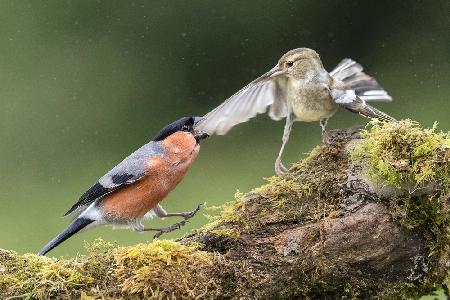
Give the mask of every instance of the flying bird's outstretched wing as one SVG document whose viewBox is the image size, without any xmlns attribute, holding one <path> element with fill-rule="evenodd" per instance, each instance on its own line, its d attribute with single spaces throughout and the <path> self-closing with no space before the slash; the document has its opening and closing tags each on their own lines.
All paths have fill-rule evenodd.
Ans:
<svg viewBox="0 0 450 300">
<path fill-rule="evenodd" d="M 274 79 L 269 77 L 273 73 L 269 71 L 253 81 L 237 92 L 213 110 L 204 116 L 204 119 L 198 123 L 197 127 L 210 135 L 215 133 L 221 135 L 225 134 L 235 125 L 245 122 L 258 114 L 266 112 L 267 108 L 271 106 L 269 116 L 273 119 L 277 120 L 286 116 L 287 112 L 285 97 L 282 87 L 285 82 L 281 79 Z"/>
</svg>

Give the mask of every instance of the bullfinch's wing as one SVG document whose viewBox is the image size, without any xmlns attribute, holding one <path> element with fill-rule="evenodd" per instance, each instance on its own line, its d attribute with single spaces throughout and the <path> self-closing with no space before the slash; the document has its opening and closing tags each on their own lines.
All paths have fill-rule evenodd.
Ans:
<svg viewBox="0 0 450 300">
<path fill-rule="evenodd" d="M 87 207 L 95 201 L 104 197 L 110 193 L 139 180 L 148 174 L 149 162 L 154 157 L 164 155 L 164 149 L 161 143 L 152 141 L 137 150 L 103 176 L 80 197 L 77 203 L 72 206 L 65 215 L 67 215 L 80 208 Z"/>
<path fill-rule="evenodd" d="M 287 115 L 287 111 L 286 98 L 283 91 L 283 87 L 286 83 L 284 78 L 270 78 L 274 71 L 269 71 L 253 81 L 233 95 L 213 110 L 204 116 L 204 119 L 198 123 L 197 128 L 211 135 L 216 134 L 222 135 L 227 133 L 233 126 L 246 121 L 260 113 L 266 112 L 268 106 L 272 106 L 268 115 L 275 120 L 279 120 Z"/>
</svg>

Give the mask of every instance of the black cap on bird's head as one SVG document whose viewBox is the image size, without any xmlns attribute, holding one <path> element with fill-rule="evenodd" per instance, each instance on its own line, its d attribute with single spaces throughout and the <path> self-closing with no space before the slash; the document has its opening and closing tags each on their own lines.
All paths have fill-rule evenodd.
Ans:
<svg viewBox="0 0 450 300">
<path fill-rule="evenodd" d="M 204 139 L 210 135 L 203 132 L 199 132 L 199 131 L 195 129 L 197 123 L 203 119 L 202 117 L 192 116 L 188 116 L 179 119 L 179 120 L 173 122 L 166 126 L 154 137 L 153 141 L 160 141 L 171 135 L 176 132 L 180 131 L 184 131 L 193 134 L 197 141 L 198 142 L 203 139 Z"/>
</svg>

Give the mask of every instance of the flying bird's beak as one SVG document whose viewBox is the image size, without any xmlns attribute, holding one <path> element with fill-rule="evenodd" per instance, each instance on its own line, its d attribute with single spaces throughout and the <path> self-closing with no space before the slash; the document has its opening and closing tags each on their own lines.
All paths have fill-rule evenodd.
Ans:
<svg viewBox="0 0 450 300">
<path fill-rule="evenodd" d="M 273 78 L 277 77 L 286 73 L 286 70 L 281 69 L 279 65 L 277 65 L 269 71 L 270 76 L 269 77 L 269 78 Z"/>
</svg>

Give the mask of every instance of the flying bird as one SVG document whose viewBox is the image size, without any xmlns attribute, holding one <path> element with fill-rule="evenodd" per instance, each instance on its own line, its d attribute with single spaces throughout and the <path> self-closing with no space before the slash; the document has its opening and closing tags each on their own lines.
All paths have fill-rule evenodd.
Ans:
<svg viewBox="0 0 450 300">
<path fill-rule="evenodd" d="M 289 137 L 294 121 L 302 121 L 306 122 L 319 121 L 322 131 L 323 142 L 327 144 L 330 142 L 326 129 L 327 120 L 341 107 L 370 118 L 376 118 L 386 121 L 396 121 L 395 119 L 368 104 L 371 101 L 393 101 L 390 95 L 380 86 L 376 80 L 363 72 L 363 67 L 355 61 L 347 58 L 343 60 L 330 72 L 326 71 L 317 52 L 307 48 L 298 48 L 288 52 L 281 57 L 276 66 L 241 89 L 217 107 L 205 115 L 203 120 L 199 122 L 198 128 L 210 135 L 214 134 L 225 135 L 233 126 L 246 121 L 260 113 L 266 112 L 269 106 L 269 116 L 274 120 L 286 119 L 281 148 L 275 162 L 275 172 L 279 175 L 287 172 L 281 161 L 282 154 Z"/>
<path fill-rule="evenodd" d="M 200 204 L 194 211 L 177 213 L 167 213 L 159 203 L 178 185 L 199 153 L 200 148 L 199 141 L 208 137 L 206 133 L 199 131 L 195 126 L 202 117 L 184 117 L 163 128 L 153 139 L 130 155 L 103 176 L 83 194 L 75 204 L 69 209 L 65 215 L 74 214 L 75 218 L 67 228 L 41 249 L 38 255 L 44 255 L 64 241 L 81 230 L 86 230 L 101 225 L 108 224 L 122 226 L 129 226 L 136 231 L 157 231 L 156 236 L 178 229 L 185 224 L 186 220 L 194 216 L 200 208 Z M 183 217 L 182 221 L 165 228 L 145 228 L 141 220 L 155 216 L 160 217 L 170 217 L 174 216 Z"/>
</svg>

